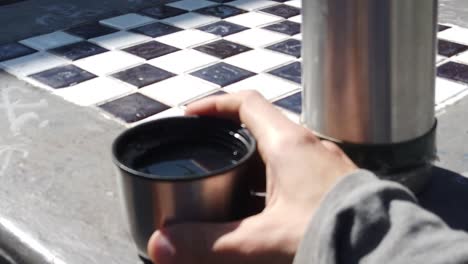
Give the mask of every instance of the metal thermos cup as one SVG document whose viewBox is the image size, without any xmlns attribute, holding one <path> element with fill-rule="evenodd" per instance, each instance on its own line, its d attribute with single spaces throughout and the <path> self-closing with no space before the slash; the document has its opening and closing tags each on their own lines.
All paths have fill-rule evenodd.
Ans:
<svg viewBox="0 0 468 264">
<path fill-rule="evenodd" d="M 348 154 L 363 167 L 368 167 L 384 177 L 422 169 L 425 174 L 434 156 L 435 146 L 434 88 L 437 12 L 437 0 L 302 0 L 303 62 L 303 109 L 302 122 L 320 136 L 342 145 L 345 150 L 351 149 Z"/>
<path fill-rule="evenodd" d="M 256 150 L 256 141 L 247 130 L 231 121 L 212 117 L 174 117 L 148 122 L 130 129 L 121 134 L 113 143 L 113 158 L 118 170 L 118 182 L 125 215 L 140 256 L 147 259 L 147 242 L 153 232 L 167 224 L 182 221 L 204 221 L 217 222 L 234 220 L 244 216 L 250 194 L 246 172 L 247 168 Z M 136 169 L 134 164 L 145 152 L 157 150 L 164 145 L 169 147 L 184 142 L 196 142 L 207 142 L 211 147 L 218 144 L 233 151 L 239 158 L 235 164 L 230 164 L 220 169 L 208 171 L 187 177 L 182 175 L 175 175 L 170 177 L 142 172 Z"/>
</svg>

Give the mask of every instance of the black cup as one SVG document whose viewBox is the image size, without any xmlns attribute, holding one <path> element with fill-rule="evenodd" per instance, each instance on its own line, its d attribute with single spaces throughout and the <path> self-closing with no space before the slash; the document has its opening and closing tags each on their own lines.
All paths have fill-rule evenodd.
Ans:
<svg viewBox="0 0 468 264">
<path fill-rule="evenodd" d="M 248 202 L 252 203 L 249 184 L 252 174 L 248 173 L 253 163 L 258 161 L 256 150 L 256 141 L 247 129 L 232 121 L 213 117 L 198 117 L 192 116 L 167 118 L 148 122 L 127 130 L 116 139 L 113 145 L 113 154 L 114 162 L 119 169 L 118 177 L 124 210 L 132 236 L 142 257 L 147 258 L 146 248 L 148 239 L 154 231 L 169 223 L 181 221 L 200 221 L 219 222 L 235 220 L 252 213 Z"/>
</svg>

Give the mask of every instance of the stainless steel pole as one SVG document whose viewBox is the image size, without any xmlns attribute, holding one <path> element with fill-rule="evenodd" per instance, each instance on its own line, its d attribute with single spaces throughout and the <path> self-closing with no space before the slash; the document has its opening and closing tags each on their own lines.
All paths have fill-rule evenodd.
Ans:
<svg viewBox="0 0 468 264">
<path fill-rule="evenodd" d="M 346 151 L 347 146 L 352 146 L 351 154 L 358 155 L 363 167 L 367 166 L 382 175 L 400 174 L 402 170 L 412 171 L 422 166 L 427 168 L 434 156 L 435 145 L 434 138 L 435 122 L 434 111 L 434 86 L 437 14 L 437 0 L 303 0 L 303 111 L 302 122 L 320 136 L 343 144 Z M 396 147 L 400 153 L 411 152 L 411 157 L 390 155 Z"/>
</svg>

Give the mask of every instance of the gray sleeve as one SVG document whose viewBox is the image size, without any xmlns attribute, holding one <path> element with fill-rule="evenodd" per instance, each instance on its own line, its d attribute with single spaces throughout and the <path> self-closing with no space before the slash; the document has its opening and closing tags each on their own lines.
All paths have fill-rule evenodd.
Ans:
<svg viewBox="0 0 468 264">
<path fill-rule="evenodd" d="M 377 179 L 375 175 L 369 172 L 362 170 L 344 178 L 327 195 L 314 215 L 306 233 L 295 257 L 294 264 L 306 264 L 337 263 L 341 264 L 362 263 L 416 263 L 433 264 L 468 263 L 468 234 L 464 232 L 450 229 L 440 218 L 418 206 L 415 198 L 411 192 L 399 184 Z"/>
</svg>

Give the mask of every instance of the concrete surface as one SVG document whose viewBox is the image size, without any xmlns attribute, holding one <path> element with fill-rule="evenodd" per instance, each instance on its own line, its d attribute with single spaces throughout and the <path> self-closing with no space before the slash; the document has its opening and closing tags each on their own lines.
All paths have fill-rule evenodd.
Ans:
<svg viewBox="0 0 468 264">
<path fill-rule="evenodd" d="M 433 170 L 432 177 L 426 188 L 418 197 L 421 203 L 424 207 L 440 216 L 447 224 L 453 228 L 468 231 L 468 212 L 466 209 L 466 201 L 468 201 L 468 128 L 468 117 L 467 113 L 468 105 L 468 98 L 466 97 L 454 105 L 448 107 L 438 115 L 437 145 L 439 161 L 436 162 L 436 166 Z"/>
<path fill-rule="evenodd" d="M 468 27 L 468 1 L 464 0 L 439 0 L 439 21 L 443 23 L 447 23 L 457 25 L 463 27 Z"/>
<path fill-rule="evenodd" d="M 16 41 L 41 34 L 49 33 L 58 30 L 65 29 L 84 22 L 91 21 L 95 21 L 135 10 L 138 10 L 156 3 L 169 2 L 165 0 L 70 0 L 66 1 L 60 0 L 26 0 L 26 1 L 0 7 L 0 39 L 0 44 Z"/>
<path fill-rule="evenodd" d="M 126 232 L 117 198 L 113 167 L 110 157 L 110 148 L 112 140 L 124 128 L 113 121 L 107 120 L 91 108 L 84 108 L 69 104 L 45 91 L 28 85 L 4 73 L 0 73 L 1 86 L 0 109 L 0 181 L 0 246 L 3 250 L 14 249 L 9 256 L 18 263 L 50 263 L 40 261 L 37 255 L 43 255 L 44 259 L 56 258 L 68 263 L 138 263 L 136 252 Z M 32 241 L 37 241 L 42 247 L 31 246 Z M 48 249 L 45 253 L 40 249 Z"/>
<path fill-rule="evenodd" d="M 437 115 L 438 120 L 437 143 L 439 160 L 436 164 L 441 167 L 455 171 L 468 177 L 468 117 L 467 113 L 468 109 L 468 96 L 455 104 L 446 108 Z"/>
</svg>

